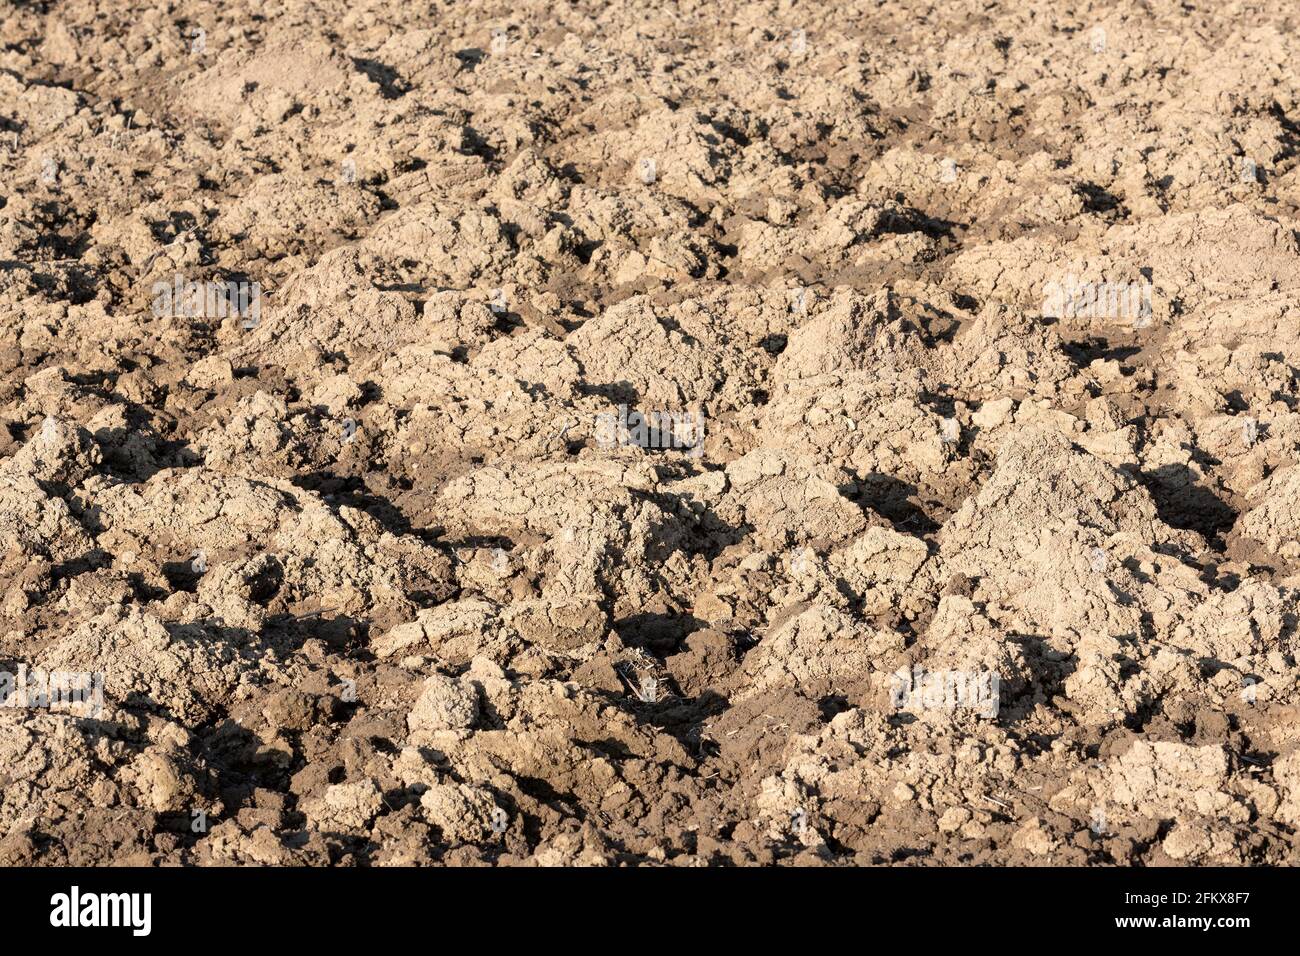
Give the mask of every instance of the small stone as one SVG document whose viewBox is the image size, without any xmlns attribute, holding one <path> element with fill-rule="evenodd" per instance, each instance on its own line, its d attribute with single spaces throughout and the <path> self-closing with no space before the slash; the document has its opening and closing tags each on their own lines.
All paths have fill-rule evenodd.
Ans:
<svg viewBox="0 0 1300 956">
<path fill-rule="evenodd" d="M 972 815 L 970 811 L 963 807 L 954 807 L 948 809 L 942 816 L 938 822 L 938 829 L 942 832 L 952 832 L 958 830 L 971 819 Z"/>
<path fill-rule="evenodd" d="M 477 692 L 471 687 L 464 687 L 457 681 L 440 674 L 435 674 L 426 679 L 421 695 L 408 715 L 407 722 L 411 731 L 434 731 L 467 729 L 472 727 L 477 718 L 479 709 Z"/>
<path fill-rule="evenodd" d="M 1036 856 L 1041 856 L 1049 854 L 1057 844 L 1043 828 L 1041 819 L 1037 817 L 1032 817 L 1016 833 L 1012 839 L 1012 845 L 1023 849 Z"/>
</svg>

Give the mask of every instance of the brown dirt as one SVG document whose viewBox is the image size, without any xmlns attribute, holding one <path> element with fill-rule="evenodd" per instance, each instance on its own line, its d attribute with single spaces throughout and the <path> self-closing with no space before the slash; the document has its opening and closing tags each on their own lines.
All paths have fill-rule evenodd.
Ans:
<svg viewBox="0 0 1300 956">
<path fill-rule="evenodd" d="M 744 4 L 234 3 L 76 2 L 6 4 L 0 32 L 0 673 L 101 675 L 103 706 L 57 705 L 0 685 L 0 862 L 8 864 L 1275 864 L 1300 862 L 1300 730 L 1296 658 L 1300 584 L 1300 177 L 1300 43 L 1287 10 L 1264 4 L 923 4 L 868 0 L 801 9 Z M 1050 292 L 1072 281 L 1148 291 L 1150 310 L 1058 307 Z M 256 309 L 180 309 L 159 291 L 178 283 L 245 283 Z M 619 408 L 677 415 L 679 448 L 619 437 Z"/>
</svg>

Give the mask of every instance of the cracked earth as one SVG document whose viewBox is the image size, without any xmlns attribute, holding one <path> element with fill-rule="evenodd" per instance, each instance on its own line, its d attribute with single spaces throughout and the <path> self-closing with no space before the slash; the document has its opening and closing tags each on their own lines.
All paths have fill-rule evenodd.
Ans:
<svg viewBox="0 0 1300 956">
<path fill-rule="evenodd" d="M 1266 4 L 906 2 L 597 4 L 174 3 L 70 0 L 6 4 L 0 27 L 0 863 L 233 865 L 1250 865 L 1300 863 L 1300 712 L 1297 701 L 1300 600 L 1300 43 L 1288 12 Z M 53 674 L 84 677 L 84 694 L 57 694 Z"/>
</svg>

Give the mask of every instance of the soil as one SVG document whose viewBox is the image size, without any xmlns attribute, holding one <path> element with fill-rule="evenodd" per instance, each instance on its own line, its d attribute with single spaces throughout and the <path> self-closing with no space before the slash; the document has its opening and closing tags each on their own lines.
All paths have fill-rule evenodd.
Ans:
<svg viewBox="0 0 1300 956">
<path fill-rule="evenodd" d="M 552 4 L 231 3 L 70 0 L 5 4 L 0 25 L 0 673 L 0 863 L 222 865 L 1243 865 L 1300 863 L 1300 503 L 1300 40 L 1286 5 L 944 2 Z M 44 701 L 13 682 L 57 671 L 102 680 L 102 700 Z M 1130 298 L 1051 297 L 1073 287 L 1146 290 Z M 191 302 L 191 286 L 241 292 Z"/>
</svg>

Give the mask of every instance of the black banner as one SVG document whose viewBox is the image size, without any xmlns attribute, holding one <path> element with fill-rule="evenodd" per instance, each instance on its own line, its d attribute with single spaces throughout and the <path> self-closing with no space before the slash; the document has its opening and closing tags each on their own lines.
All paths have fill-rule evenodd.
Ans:
<svg viewBox="0 0 1300 956">
<path fill-rule="evenodd" d="M 673 937 L 698 944 L 701 935 L 734 942 L 736 932 L 791 920 L 814 919 L 819 945 L 842 936 L 846 945 L 865 946 L 876 923 L 884 939 L 904 931 L 917 942 L 974 940 L 983 932 L 1050 930 L 1071 940 L 1132 937 L 1186 939 L 1189 933 L 1229 945 L 1261 929 L 1277 932 L 1290 928 L 1296 877 L 1292 871 L 1265 869 L 775 869 L 757 870 L 689 869 L 552 870 L 522 869 L 124 869 L 2 870 L 4 925 L 21 935 L 110 939 L 125 947 L 245 936 L 259 943 L 373 944 L 378 937 L 397 941 L 436 926 L 453 933 L 479 927 L 493 944 L 588 938 L 610 941 Z"/>
</svg>

